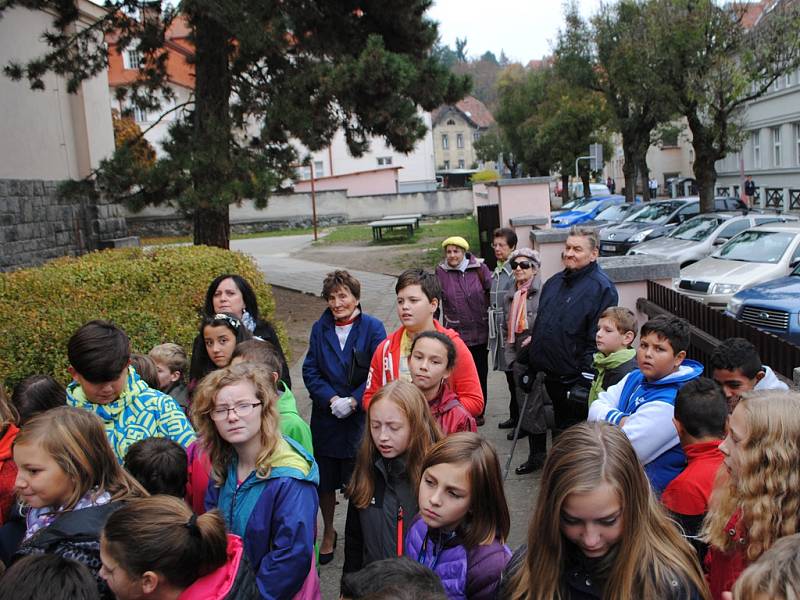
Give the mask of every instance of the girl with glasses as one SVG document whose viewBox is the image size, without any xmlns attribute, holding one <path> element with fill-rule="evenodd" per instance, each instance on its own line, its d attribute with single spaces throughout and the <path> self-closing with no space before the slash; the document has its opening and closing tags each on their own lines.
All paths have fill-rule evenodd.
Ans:
<svg viewBox="0 0 800 600">
<path fill-rule="evenodd" d="M 256 582 L 262 598 L 268 598 L 319 597 L 319 581 L 313 559 L 316 522 L 318 471 L 315 461 L 300 445 L 289 438 L 280 435 L 277 408 L 277 394 L 269 376 L 255 365 L 245 363 L 211 372 L 196 388 L 192 410 L 203 446 L 210 459 L 212 480 L 206 496 L 206 509 L 219 508 L 229 531 L 243 539 L 245 553 L 256 574 Z"/>
<path fill-rule="evenodd" d="M 505 300 L 505 319 L 502 330 L 506 363 L 512 365 L 517 387 L 518 406 L 523 406 L 527 392 L 522 389 L 521 379 L 527 372 L 527 360 L 520 360 L 519 355 L 531 340 L 531 335 L 538 311 L 541 278 L 537 277 L 541 262 L 538 251 L 528 248 L 520 248 L 509 255 L 509 262 L 515 282 L 515 287 L 508 291 Z M 547 430 L 544 407 L 541 394 L 531 394 L 527 411 L 536 416 L 534 430 L 523 432 L 528 435 L 529 445 L 529 458 L 514 471 L 518 474 L 527 474 L 539 469 L 544 463 L 546 452 L 546 440 Z M 530 407 L 531 401 L 537 404 Z"/>
</svg>

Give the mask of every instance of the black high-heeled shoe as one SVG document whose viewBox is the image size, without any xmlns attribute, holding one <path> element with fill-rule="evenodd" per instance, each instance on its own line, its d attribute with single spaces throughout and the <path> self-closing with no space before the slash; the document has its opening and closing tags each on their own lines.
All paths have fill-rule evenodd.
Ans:
<svg viewBox="0 0 800 600">
<path fill-rule="evenodd" d="M 331 563 L 334 557 L 334 554 L 338 539 L 338 532 L 334 532 L 333 550 L 329 553 L 324 553 L 320 552 L 318 561 L 320 565 L 325 565 Z"/>
</svg>

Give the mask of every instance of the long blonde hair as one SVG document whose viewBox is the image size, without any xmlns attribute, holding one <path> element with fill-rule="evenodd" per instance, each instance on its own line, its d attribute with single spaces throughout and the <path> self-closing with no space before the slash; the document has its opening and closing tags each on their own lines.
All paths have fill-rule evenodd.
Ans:
<svg viewBox="0 0 800 600">
<path fill-rule="evenodd" d="M 732 478 L 724 468 L 720 470 L 711 498 L 703 529 L 703 540 L 724 551 L 730 551 L 737 542 L 727 532 L 728 521 L 736 514 L 740 515 L 739 525 L 747 531 L 747 560 L 754 561 L 779 538 L 799 532 L 800 521 L 800 393 L 784 391 L 766 391 L 745 393 L 735 410 L 742 411 L 747 424 L 747 436 L 740 442 L 742 450 L 738 476 Z"/>
<path fill-rule="evenodd" d="M 629 440 L 619 428 L 605 423 L 580 423 L 563 432 L 553 446 L 544 466 L 536 509 L 529 525 L 527 559 L 511 579 L 512 600 L 548 600 L 565 598 L 562 586 L 569 543 L 561 532 L 562 508 L 569 495 L 590 493 L 605 483 L 614 489 L 622 506 L 623 529 L 616 554 L 611 563 L 603 595 L 606 599 L 662 598 L 674 579 L 682 582 L 685 590 L 696 589 L 702 598 L 710 598 L 696 555 L 657 502 L 641 465 Z"/>
<path fill-rule="evenodd" d="M 131 476 L 120 465 L 108 441 L 102 421 L 94 414 L 84 409 L 62 406 L 39 413 L 26 422 L 14 442 L 14 446 L 38 444 L 47 452 L 70 479 L 74 486 L 63 505 L 63 510 L 71 510 L 83 496 L 95 489 L 95 496 L 107 491 L 113 500 L 148 496 L 143 487 Z"/>
<path fill-rule="evenodd" d="M 366 508 L 374 494 L 376 472 L 374 464 L 380 454 L 374 443 L 370 430 L 370 413 L 379 402 L 388 401 L 395 403 L 405 416 L 409 423 L 410 435 L 409 445 L 405 453 L 406 471 L 413 486 L 419 481 L 425 455 L 430 447 L 441 439 L 442 434 L 431 413 L 424 395 L 414 384 L 398 380 L 389 383 L 378 390 L 370 402 L 366 416 L 367 427 L 358 451 L 354 471 L 345 493 L 358 509 Z"/>
<path fill-rule="evenodd" d="M 194 392 L 192 406 L 193 419 L 203 446 L 209 456 L 212 468 L 212 478 L 219 487 L 224 483 L 229 465 L 235 456 L 235 448 L 221 437 L 215 423 L 211 418 L 211 413 L 215 407 L 215 399 L 221 389 L 245 381 L 253 386 L 256 399 L 261 402 L 261 425 L 260 429 L 261 451 L 256 459 L 256 475 L 261 478 L 268 478 L 271 468 L 271 458 L 280 441 L 279 420 L 276 406 L 278 397 L 271 379 L 256 365 L 249 363 L 242 363 L 213 371 L 204 377 Z"/>
</svg>

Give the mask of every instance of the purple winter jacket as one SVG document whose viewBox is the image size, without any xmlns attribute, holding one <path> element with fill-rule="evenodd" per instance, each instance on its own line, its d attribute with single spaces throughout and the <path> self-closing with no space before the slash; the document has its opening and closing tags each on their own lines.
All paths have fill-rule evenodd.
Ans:
<svg viewBox="0 0 800 600">
<path fill-rule="evenodd" d="M 471 253 L 465 253 L 468 261 L 465 272 L 451 268 L 444 262 L 437 266 L 435 272 L 443 291 L 441 324 L 457 331 L 467 347 L 487 343 L 489 330 L 488 317 L 488 293 L 492 284 L 492 272 L 483 262 L 479 262 Z"/>
<path fill-rule="evenodd" d="M 478 546 L 469 551 L 462 545 L 454 533 L 444 534 L 437 530 L 430 530 L 422 518 L 417 516 L 408 531 L 405 544 L 405 555 L 430 568 L 439 576 L 449 600 L 494 600 L 502 574 L 512 554 L 508 546 L 496 539 L 491 544 Z"/>
</svg>

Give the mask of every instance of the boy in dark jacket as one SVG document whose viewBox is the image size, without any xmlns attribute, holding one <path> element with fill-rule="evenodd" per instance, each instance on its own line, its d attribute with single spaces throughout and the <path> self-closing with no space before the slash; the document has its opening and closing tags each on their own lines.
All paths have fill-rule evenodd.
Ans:
<svg viewBox="0 0 800 600">
<path fill-rule="evenodd" d="M 605 421 L 620 426 L 631 442 L 656 493 L 660 494 L 670 481 L 678 475 L 685 465 L 685 457 L 673 422 L 675 397 L 683 384 L 702 375 L 703 367 L 695 361 L 685 359 L 689 343 L 690 327 L 685 320 L 672 316 L 660 315 L 650 320 L 642 326 L 637 357 L 638 368 L 627 375 L 617 384 L 602 392 L 589 408 L 589 421 Z"/>
<path fill-rule="evenodd" d="M 609 308 L 604 311 L 599 319 L 595 338 L 598 351 L 594 356 L 593 366 L 595 373 L 588 400 L 589 405 L 598 397 L 599 393 L 618 383 L 623 377 L 636 368 L 636 351 L 630 347 L 636 336 L 637 323 L 635 315 L 630 309 L 618 306 Z"/>
</svg>

